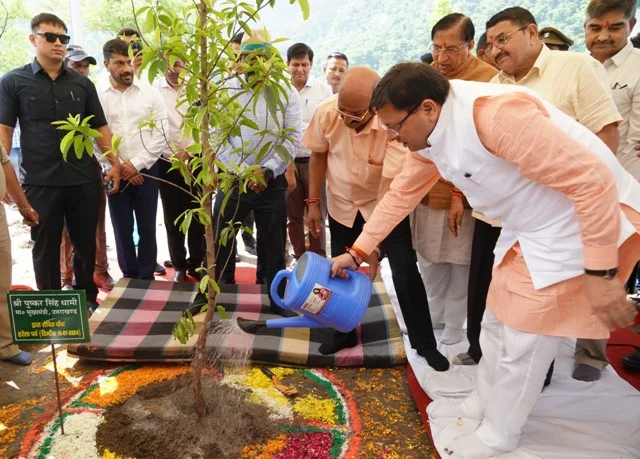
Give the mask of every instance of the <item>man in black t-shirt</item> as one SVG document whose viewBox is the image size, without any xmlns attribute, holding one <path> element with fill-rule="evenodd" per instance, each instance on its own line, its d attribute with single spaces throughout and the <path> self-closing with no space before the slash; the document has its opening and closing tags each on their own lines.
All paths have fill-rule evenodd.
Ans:
<svg viewBox="0 0 640 459">
<path fill-rule="evenodd" d="M 95 260 L 95 235 L 98 216 L 98 196 L 102 186 L 91 157 L 85 153 L 78 160 L 72 148 L 65 162 L 60 151 L 60 143 L 66 131 L 57 130 L 51 122 L 65 119 L 70 115 L 80 115 L 81 119 L 93 115 L 89 124 L 103 135 L 96 142 L 103 152 L 111 148 L 111 135 L 93 83 L 85 77 L 68 69 L 63 63 L 69 38 L 65 23 L 54 14 L 42 13 L 32 18 L 29 39 L 35 50 L 36 57 L 31 63 L 8 72 L 0 80 L 0 141 L 8 152 L 11 147 L 13 130 L 18 120 L 21 128 L 20 144 L 22 153 L 23 189 L 29 201 L 40 217 L 39 225 L 33 227 L 31 236 L 35 242 L 32 253 L 37 287 L 41 290 L 61 288 L 59 264 L 59 251 L 63 222 L 67 222 L 70 239 L 75 250 L 74 259 L 75 288 L 86 290 L 90 310 L 96 307 L 97 288 L 93 279 Z M 109 193 L 118 192 L 120 169 L 116 159 L 111 158 L 113 166 L 104 183 L 114 182 L 114 187 Z"/>
</svg>

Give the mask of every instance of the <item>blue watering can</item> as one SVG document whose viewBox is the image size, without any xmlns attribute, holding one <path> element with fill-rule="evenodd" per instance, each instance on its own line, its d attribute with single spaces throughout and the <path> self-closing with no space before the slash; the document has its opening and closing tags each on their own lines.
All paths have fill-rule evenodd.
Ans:
<svg viewBox="0 0 640 459">
<path fill-rule="evenodd" d="M 368 276 L 360 272 L 348 270 L 350 279 L 330 278 L 331 261 L 312 252 L 305 252 L 296 263 L 292 271 L 282 270 L 277 273 L 270 287 L 270 294 L 277 306 L 300 313 L 300 316 L 261 321 L 257 321 L 240 318 L 236 319 L 240 328 L 249 333 L 255 333 L 260 327 L 275 328 L 291 327 L 304 328 L 321 328 L 330 327 L 342 332 L 348 332 L 356 328 L 364 316 L 371 297 L 372 284 Z M 283 279 L 287 279 L 284 298 L 279 297 L 278 288 Z"/>
</svg>

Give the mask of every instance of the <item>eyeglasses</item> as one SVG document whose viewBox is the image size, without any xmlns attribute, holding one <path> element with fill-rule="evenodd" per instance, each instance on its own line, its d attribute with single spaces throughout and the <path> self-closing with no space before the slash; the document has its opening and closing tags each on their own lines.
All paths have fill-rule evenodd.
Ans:
<svg viewBox="0 0 640 459">
<path fill-rule="evenodd" d="M 368 108 L 366 109 L 362 115 L 355 115 L 349 114 L 340 110 L 337 105 L 337 99 L 336 101 L 336 105 L 334 109 L 343 119 L 346 118 L 357 121 L 357 122 L 361 122 L 365 119 L 369 112 Z"/>
<path fill-rule="evenodd" d="M 381 122 L 380 124 L 382 128 L 386 130 L 387 132 L 395 137 L 399 137 L 401 128 L 403 124 L 411 115 L 415 113 L 422 103 L 420 102 L 408 112 L 408 114 L 395 126 L 393 128 Z"/>
<path fill-rule="evenodd" d="M 61 44 L 68 44 L 70 41 L 70 36 L 63 34 L 58 34 L 50 32 L 38 32 L 34 35 L 43 36 L 46 40 L 46 41 L 50 43 L 54 43 L 59 39 Z"/>
<path fill-rule="evenodd" d="M 452 46 L 442 47 L 435 44 L 431 44 L 431 50 L 433 55 L 441 54 L 446 55 L 451 55 L 456 53 L 462 49 L 463 47 L 467 46 L 468 42 L 465 42 L 458 46 Z"/>
<path fill-rule="evenodd" d="M 501 49 L 507 44 L 511 36 L 516 33 L 522 31 L 527 28 L 531 24 L 528 24 L 516 30 L 506 34 L 502 34 L 497 37 L 495 42 L 487 45 L 485 49 L 486 54 L 491 55 L 494 47 Z"/>
</svg>

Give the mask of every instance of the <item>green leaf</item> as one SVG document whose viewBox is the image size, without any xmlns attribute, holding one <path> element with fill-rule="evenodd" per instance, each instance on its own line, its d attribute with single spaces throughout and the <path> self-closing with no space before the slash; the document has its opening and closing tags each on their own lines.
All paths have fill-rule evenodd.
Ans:
<svg viewBox="0 0 640 459">
<path fill-rule="evenodd" d="M 251 119 L 249 118 L 244 118 L 238 123 L 256 131 L 259 131 L 260 129 L 257 123 Z"/>
<path fill-rule="evenodd" d="M 75 131 L 71 131 L 66 134 L 61 141 L 60 145 L 60 149 L 63 157 L 63 159 L 66 163 L 67 159 L 68 152 L 74 139 Z"/>
<path fill-rule="evenodd" d="M 302 11 L 303 19 L 306 20 L 309 18 L 310 12 L 310 8 L 308 0 L 296 0 L 299 4 Z"/>
<path fill-rule="evenodd" d="M 263 90 L 263 95 L 272 119 L 276 124 L 279 129 L 280 125 L 277 111 L 278 105 L 278 101 L 276 96 L 272 88 L 266 85 Z"/>
<path fill-rule="evenodd" d="M 94 119 L 94 115 L 90 115 L 83 119 L 81 123 L 78 124 L 81 125 L 86 126 L 90 125 L 88 123 L 93 117 Z M 77 115 L 77 121 L 79 121 L 79 115 Z"/>
<path fill-rule="evenodd" d="M 226 320 L 228 317 L 226 310 L 223 306 L 219 305 L 217 305 L 216 308 L 216 310 L 220 316 L 223 320 Z"/>
<path fill-rule="evenodd" d="M 74 150 L 75 154 L 78 159 L 81 159 L 84 151 L 84 142 L 82 137 L 77 135 L 74 139 Z"/>
<path fill-rule="evenodd" d="M 211 285 L 214 291 L 218 294 L 220 293 L 220 288 L 218 283 L 213 279 L 209 279 L 209 285 Z"/>
<path fill-rule="evenodd" d="M 158 17 L 159 21 L 168 27 L 171 27 L 172 23 L 171 18 L 165 13 L 160 13 Z"/>
<path fill-rule="evenodd" d="M 77 126 L 76 126 L 69 124 L 65 121 L 62 121 L 63 124 L 59 126 L 56 128 L 57 130 L 72 131 L 72 130 L 75 131 L 77 130 Z"/>
<path fill-rule="evenodd" d="M 185 151 L 192 154 L 198 154 L 202 152 L 202 144 L 198 143 L 194 143 L 185 148 Z"/>
<path fill-rule="evenodd" d="M 209 279 L 209 275 L 207 274 L 200 280 L 199 287 L 199 291 L 202 293 L 206 293 L 207 291 L 207 287 Z"/>
<path fill-rule="evenodd" d="M 90 157 L 93 157 L 94 155 L 94 149 L 92 140 L 88 139 L 85 139 L 84 142 L 84 147 Z"/>
<path fill-rule="evenodd" d="M 281 144 L 274 144 L 274 149 L 277 153 L 280 158 L 285 161 L 290 161 L 292 158 L 292 156 L 288 150 Z"/>
</svg>

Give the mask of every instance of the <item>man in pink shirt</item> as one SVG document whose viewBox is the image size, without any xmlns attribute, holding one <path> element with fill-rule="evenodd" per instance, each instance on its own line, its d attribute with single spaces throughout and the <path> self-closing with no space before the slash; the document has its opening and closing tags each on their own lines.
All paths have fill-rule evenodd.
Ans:
<svg viewBox="0 0 640 459">
<path fill-rule="evenodd" d="M 640 184 L 619 164 L 606 145 L 593 133 L 527 89 L 455 80 L 451 82 L 426 65 L 409 63 L 395 65 L 375 88 L 370 109 L 377 113 L 390 135 L 412 151 L 406 158 L 403 172 L 394 179 L 391 188 L 377 206 L 350 252 L 335 258 L 332 274 L 344 276 L 343 268 L 353 268 L 410 212 L 440 177 L 453 182 L 477 210 L 504 223 L 495 251 L 495 265 L 480 337 L 484 356 L 479 365 L 477 388 L 463 403 L 438 398 L 429 408 L 430 418 L 457 417 L 463 425 L 470 418 L 480 422 L 476 430 L 447 440 L 444 451 L 452 457 L 486 458 L 516 449 L 520 434 L 539 395 L 549 366 L 565 338 L 607 339 L 610 330 L 631 325 L 638 312 L 627 302 L 621 279 L 626 279 L 640 252 Z"/>
</svg>

